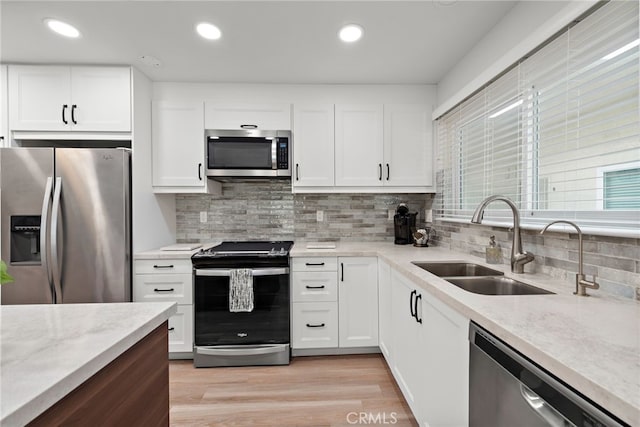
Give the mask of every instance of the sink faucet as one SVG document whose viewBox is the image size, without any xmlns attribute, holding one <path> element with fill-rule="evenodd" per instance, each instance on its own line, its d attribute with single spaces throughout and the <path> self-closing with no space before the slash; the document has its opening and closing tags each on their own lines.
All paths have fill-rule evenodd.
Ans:
<svg viewBox="0 0 640 427">
<path fill-rule="evenodd" d="M 542 235 L 551 225 L 559 223 L 567 224 L 572 226 L 578 231 L 579 247 L 579 257 L 578 272 L 576 275 L 576 289 L 574 293 L 575 295 L 584 296 L 589 296 L 586 292 L 586 288 L 595 289 L 599 289 L 599 285 L 596 281 L 596 275 L 593 275 L 593 281 L 587 281 L 586 276 L 583 271 L 583 241 L 581 229 L 573 222 L 565 220 L 559 220 L 548 223 L 540 232 Z"/>
<path fill-rule="evenodd" d="M 513 213 L 513 240 L 511 250 L 511 256 L 510 260 L 511 266 L 511 272 L 520 274 L 524 272 L 524 265 L 534 260 L 534 254 L 524 251 L 523 250 L 520 229 L 520 216 L 517 206 L 510 199 L 503 196 L 494 195 L 486 198 L 481 203 L 476 209 L 470 223 L 481 224 L 485 208 L 490 203 L 497 200 L 504 201 L 511 209 Z"/>
</svg>

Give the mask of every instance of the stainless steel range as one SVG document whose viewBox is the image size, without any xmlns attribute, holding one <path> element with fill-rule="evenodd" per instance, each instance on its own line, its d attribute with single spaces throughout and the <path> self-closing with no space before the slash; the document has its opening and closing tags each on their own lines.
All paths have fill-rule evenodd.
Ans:
<svg viewBox="0 0 640 427">
<path fill-rule="evenodd" d="M 194 271 L 194 367 L 264 365 L 288 365 L 290 358 L 290 302 L 289 251 L 294 242 L 288 241 L 247 241 L 243 242 L 228 242 L 200 251 L 192 256 Z"/>
</svg>

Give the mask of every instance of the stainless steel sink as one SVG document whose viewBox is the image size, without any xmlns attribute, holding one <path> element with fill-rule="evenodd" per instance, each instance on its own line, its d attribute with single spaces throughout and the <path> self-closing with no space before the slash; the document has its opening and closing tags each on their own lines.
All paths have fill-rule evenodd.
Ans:
<svg viewBox="0 0 640 427">
<path fill-rule="evenodd" d="M 503 275 L 502 271 L 495 270 L 478 264 L 463 262 L 411 262 L 415 265 L 439 277 L 447 277 L 494 276 Z"/>
<path fill-rule="evenodd" d="M 552 294 L 554 293 L 513 279 L 502 277 L 497 277 L 455 277 L 447 278 L 446 280 L 464 290 L 478 294 L 489 295 L 523 295 L 546 294 Z"/>
</svg>

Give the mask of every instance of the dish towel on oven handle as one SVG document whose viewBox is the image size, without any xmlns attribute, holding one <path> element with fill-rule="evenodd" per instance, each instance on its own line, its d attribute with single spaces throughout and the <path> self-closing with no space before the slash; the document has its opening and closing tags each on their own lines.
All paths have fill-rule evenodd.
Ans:
<svg viewBox="0 0 640 427">
<path fill-rule="evenodd" d="M 253 276 L 251 269 L 230 269 L 229 296 L 229 312 L 251 312 L 254 308 Z"/>
</svg>

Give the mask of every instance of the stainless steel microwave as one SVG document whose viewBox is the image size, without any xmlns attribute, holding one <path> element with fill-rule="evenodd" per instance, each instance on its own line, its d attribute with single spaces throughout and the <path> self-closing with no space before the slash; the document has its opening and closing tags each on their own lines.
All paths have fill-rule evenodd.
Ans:
<svg viewBox="0 0 640 427">
<path fill-rule="evenodd" d="M 250 129 L 248 130 L 207 130 L 205 134 L 206 140 L 207 169 L 206 174 L 211 177 L 291 177 L 292 136 L 290 131 L 271 131 Z"/>
</svg>

